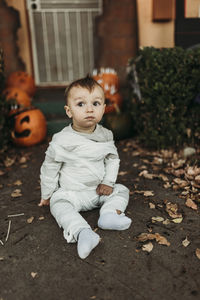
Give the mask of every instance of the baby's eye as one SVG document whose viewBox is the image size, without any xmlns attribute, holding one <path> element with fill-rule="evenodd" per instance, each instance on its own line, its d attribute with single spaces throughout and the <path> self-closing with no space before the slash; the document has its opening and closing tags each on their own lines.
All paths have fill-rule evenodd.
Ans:
<svg viewBox="0 0 200 300">
<path fill-rule="evenodd" d="M 96 101 L 92 104 L 95 106 L 98 106 L 102 104 L 98 101 Z"/>
<path fill-rule="evenodd" d="M 82 102 L 78 102 L 77 106 L 78 105 L 80 107 L 81 107 L 85 104 Z"/>
</svg>

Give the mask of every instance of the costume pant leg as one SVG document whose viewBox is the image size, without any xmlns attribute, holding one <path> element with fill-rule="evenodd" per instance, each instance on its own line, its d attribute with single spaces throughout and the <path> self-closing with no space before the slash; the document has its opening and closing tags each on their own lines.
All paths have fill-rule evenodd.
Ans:
<svg viewBox="0 0 200 300">
<path fill-rule="evenodd" d="M 86 228 L 91 228 L 89 224 L 86 221 L 73 206 L 69 201 L 60 199 L 62 200 L 53 201 L 52 205 L 50 201 L 50 210 L 52 215 L 53 215 L 57 222 L 59 226 L 63 228 L 63 234 L 68 243 L 72 243 L 77 241 L 77 236 L 81 229 Z"/>
<path fill-rule="evenodd" d="M 124 212 L 128 204 L 129 198 L 129 189 L 123 185 L 121 184 L 115 184 L 112 194 L 108 196 L 101 196 L 100 199 L 100 204 L 102 205 L 100 211 L 100 215 L 104 213 L 111 212 L 116 212 L 116 210 L 120 210 L 120 211 Z"/>
</svg>

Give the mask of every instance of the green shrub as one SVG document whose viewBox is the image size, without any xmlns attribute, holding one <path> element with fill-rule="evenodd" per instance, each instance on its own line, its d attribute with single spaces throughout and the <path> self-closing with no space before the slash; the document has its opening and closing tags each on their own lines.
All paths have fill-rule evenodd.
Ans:
<svg viewBox="0 0 200 300">
<path fill-rule="evenodd" d="M 5 86 L 4 67 L 3 52 L 0 48 L 0 149 L 4 148 L 4 146 L 8 145 L 9 141 L 10 143 L 11 137 L 10 139 L 11 120 L 8 116 L 9 109 L 8 104 L 5 99 L 5 98 L 2 94 L 2 92 Z"/>
<path fill-rule="evenodd" d="M 185 50 L 179 47 L 158 49 L 151 47 L 147 47 L 140 50 L 137 58 L 129 60 L 128 77 L 131 88 L 131 105 L 130 109 L 134 120 L 135 130 L 141 142 L 146 146 L 154 148 L 163 148 L 171 146 L 195 145 L 199 143 L 200 139 L 200 104 L 195 101 L 196 97 L 200 94 L 200 49 L 190 50 Z M 138 80 L 139 92 L 135 89 Z"/>
</svg>

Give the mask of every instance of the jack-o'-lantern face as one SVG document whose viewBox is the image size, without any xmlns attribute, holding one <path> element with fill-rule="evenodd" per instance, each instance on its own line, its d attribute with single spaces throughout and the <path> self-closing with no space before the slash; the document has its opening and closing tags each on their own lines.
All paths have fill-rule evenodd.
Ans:
<svg viewBox="0 0 200 300">
<path fill-rule="evenodd" d="M 12 132 L 12 138 L 14 143 L 19 146 L 25 146 L 25 147 L 34 145 L 40 143 L 45 138 L 47 130 L 46 121 L 46 120 L 43 114 L 39 109 L 33 109 L 35 108 L 28 110 L 20 113 L 15 116 L 15 122 L 14 129 Z"/>
<path fill-rule="evenodd" d="M 20 89 L 27 93 L 31 98 L 35 93 L 36 89 L 34 78 L 30 75 L 23 71 L 16 71 L 18 72 L 14 72 L 9 75 L 6 81 L 6 87 L 15 87 Z"/>
<path fill-rule="evenodd" d="M 5 89 L 3 92 L 3 94 L 8 102 L 9 102 L 10 110 L 9 115 L 11 115 L 22 109 L 26 108 L 31 106 L 31 99 L 29 95 L 25 92 L 17 88 L 10 87 L 10 88 Z"/>
<path fill-rule="evenodd" d="M 108 93 L 106 93 L 105 96 L 105 104 L 106 102 L 105 114 L 108 113 L 115 112 L 119 110 L 121 108 L 123 100 L 122 99 L 121 95 L 118 93 L 116 93 L 112 95 Z"/>
<path fill-rule="evenodd" d="M 116 72 L 112 69 L 101 69 L 100 72 L 95 75 L 93 75 L 93 78 L 101 85 L 104 90 L 105 93 L 115 94 L 118 91 L 119 87 L 119 79 Z"/>
</svg>

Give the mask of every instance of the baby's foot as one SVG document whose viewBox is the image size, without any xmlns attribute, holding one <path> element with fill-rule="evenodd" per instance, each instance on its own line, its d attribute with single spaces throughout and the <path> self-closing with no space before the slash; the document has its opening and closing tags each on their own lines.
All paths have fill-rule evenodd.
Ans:
<svg viewBox="0 0 200 300">
<path fill-rule="evenodd" d="M 132 220 L 126 216 L 125 215 L 124 213 L 118 214 L 113 212 L 110 213 L 106 213 L 101 215 L 98 221 L 98 225 L 101 229 L 112 230 L 125 230 L 129 228 L 131 224 Z"/>
<path fill-rule="evenodd" d="M 93 231 L 91 230 L 93 229 L 84 228 L 86 229 L 81 230 L 78 236 L 78 241 L 77 248 L 78 254 L 80 258 L 85 259 L 90 253 L 98 244 L 100 240 L 100 236 Z"/>
</svg>

